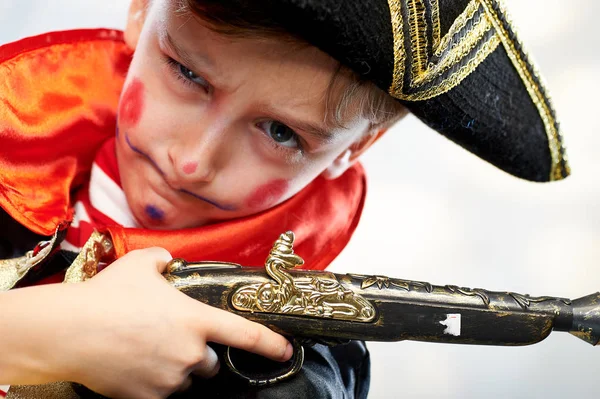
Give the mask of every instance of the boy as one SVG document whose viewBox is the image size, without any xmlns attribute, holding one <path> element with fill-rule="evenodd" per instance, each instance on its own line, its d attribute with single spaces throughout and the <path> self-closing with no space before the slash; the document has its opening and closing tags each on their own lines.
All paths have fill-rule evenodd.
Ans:
<svg viewBox="0 0 600 399">
<path fill-rule="evenodd" d="M 110 180 L 122 184 L 125 202 L 108 198 L 100 203 L 115 202 L 96 218 L 82 211 L 75 213 L 76 226 L 67 231 L 68 249 L 80 248 L 87 238 L 83 224 L 105 229 L 115 224 L 169 230 L 209 225 L 197 239 L 211 238 L 211 244 L 177 247 L 177 256 L 225 260 L 248 264 L 243 257 L 264 256 L 261 245 L 244 246 L 220 253 L 211 248 L 221 235 L 213 234 L 226 219 L 242 221 L 225 225 L 245 232 L 268 220 L 272 210 L 287 218 L 300 218 L 296 234 L 310 236 L 305 245 L 316 259 L 306 265 L 326 266 L 345 244 L 359 215 L 363 189 L 360 171 L 355 168 L 342 175 L 363 151 L 402 114 L 402 108 L 388 95 L 375 89 L 371 80 L 401 100 L 435 129 L 510 172 L 536 181 L 565 177 L 567 170 L 551 108 L 520 50 L 502 33 L 507 29 L 495 2 L 457 3 L 441 14 L 436 1 L 424 3 L 421 12 L 401 3 L 347 4 L 334 8 L 326 2 L 282 2 L 256 6 L 264 15 L 251 12 L 252 4 L 219 5 L 208 2 L 187 2 L 183 11 L 176 2 L 155 0 L 147 10 L 143 1 L 132 5 L 132 22 L 126 33 L 126 42 L 137 49 L 121 97 L 116 139 L 105 143 L 95 160 L 104 174 L 111 170 L 110 149 L 116 147 L 118 171 Z M 44 380 L 19 380 L 19 373 L 36 371 L 39 378 L 76 380 L 107 394 L 149 397 L 151 392 L 160 396 L 185 383 L 192 368 L 209 377 L 216 371 L 215 358 L 203 342 L 210 340 L 250 349 L 254 346 L 227 335 L 222 323 L 243 323 L 203 307 L 205 324 L 200 345 L 185 325 L 199 309 L 171 291 L 149 270 L 132 272 L 125 264 L 163 264 L 169 255 L 148 251 L 125 256 L 81 288 L 33 288 L 7 293 L 0 300 L 24 305 L 15 311 L 13 323 L 0 333 L 15 350 L 5 358 L 17 382 L 34 383 Z M 77 316 L 65 326 L 66 333 L 90 325 L 91 342 L 109 345 L 88 346 L 84 352 L 73 351 L 74 342 L 60 346 L 71 333 L 53 337 L 53 352 L 66 355 L 59 367 L 42 356 L 25 356 L 37 348 L 43 354 L 51 346 L 38 336 L 19 346 L 10 337 L 33 330 L 28 319 L 42 312 L 46 303 Z M 140 361 L 150 345 L 163 341 L 155 330 L 177 302 L 183 310 L 170 325 L 178 331 L 168 333 L 171 343 L 196 355 L 189 359 L 157 357 Z M 110 227 L 110 233 L 122 250 L 173 242 L 184 236 L 156 235 L 142 242 L 134 231 L 127 234 L 129 240 L 118 241 L 123 229 Z M 163 372 L 172 365 L 174 378 L 168 387 L 159 387 L 151 370 L 127 375 L 123 370 L 134 359 L 136 365 L 160 364 Z M 90 187 L 76 194 L 75 209 L 97 208 L 92 195 L 103 175 L 93 168 Z M 339 38 L 329 39 L 354 17 L 374 13 L 376 21 L 356 32 L 349 29 Z M 143 289 L 133 298 L 153 311 L 153 321 L 142 315 L 122 284 L 135 279 Z M 17 221 L 40 233 L 39 221 L 14 211 L 14 191 L 3 205 Z M 98 314 L 112 314 L 113 337 L 100 336 Z M 414 24 L 406 22 L 416 48 L 401 42 L 402 9 Z M 262 347 L 259 342 L 254 351 L 278 359 L 290 356 L 279 348 Z M 324 209 L 289 207 L 315 198 L 322 190 L 327 193 L 316 202 Z M 502 83 L 513 89 L 504 93 L 495 83 L 493 71 L 502 71 Z M 100 305 L 97 299 L 109 286 L 114 296 Z M 74 372 L 82 357 L 100 360 Z M 288 25 L 274 23 L 280 15 L 299 15 L 299 19 L 283 18 Z M 465 93 L 481 93 L 475 104 L 465 100 Z M 134 341 L 139 353 L 116 345 Z M 243 322 L 250 334 L 269 334 Z M 354 73 L 340 67 L 331 55 L 352 67 Z M 85 311 L 65 304 L 94 304 Z M 276 217 L 282 231 L 292 222 Z M 164 347 L 160 350 L 168 355 L 182 350 Z M 187 246 L 198 230 L 186 232 Z M 340 178 L 327 184 L 315 177 Z M 127 332 L 137 319 L 141 330 Z M 35 328 L 48 326 L 42 316 Z M 21 206 L 36 208 L 24 197 Z M 316 23 L 308 29 L 297 20 Z M 281 336 L 269 335 L 281 347 Z M 502 53 L 501 40 L 512 54 Z M 517 58 L 515 73 L 509 57 Z M 57 99 L 46 102 L 56 109 Z M 503 102 L 514 107 L 506 112 Z M 54 376 L 61 367 L 67 372 Z M 260 217 L 245 218 L 263 211 Z M 90 370 L 107 370 L 105 375 Z M 490 96 L 496 106 L 489 107 Z"/>
</svg>

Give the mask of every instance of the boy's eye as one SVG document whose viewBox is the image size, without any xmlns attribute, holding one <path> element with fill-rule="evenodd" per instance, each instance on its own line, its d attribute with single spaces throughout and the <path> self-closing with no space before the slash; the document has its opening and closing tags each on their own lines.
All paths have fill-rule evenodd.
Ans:
<svg viewBox="0 0 600 399">
<path fill-rule="evenodd" d="M 179 63 L 178 68 L 179 66 L 179 71 L 183 77 L 184 77 L 188 80 L 202 86 L 206 87 L 208 84 L 206 80 L 201 77 L 197 75 L 192 71 L 183 65 Z"/>
<path fill-rule="evenodd" d="M 281 123 L 274 121 L 266 121 L 259 124 L 260 127 L 275 141 L 281 145 L 286 147 L 295 148 L 299 146 L 296 133 L 292 129 L 285 125 Z"/>
</svg>

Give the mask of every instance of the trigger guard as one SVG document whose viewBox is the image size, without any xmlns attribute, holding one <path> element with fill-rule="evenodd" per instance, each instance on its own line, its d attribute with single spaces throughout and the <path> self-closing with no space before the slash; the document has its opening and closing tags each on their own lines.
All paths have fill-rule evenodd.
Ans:
<svg viewBox="0 0 600 399">
<path fill-rule="evenodd" d="M 292 340 L 293 352 L 292 357 L 293 361 L 291 365 L 280 374 L 269 378 L 254 378 L 245 374 L 236 367 L 231 359 L 229 345 L 226 349 L 224 359 L 225 363 L 230 370 L 244 380 L 250 385 L 255 386 L 260 386 L 271 385 L 288 379 L 295 375 L 301 370 L 304 360 L 304 347 L 295 339 Z"/>
</svg>

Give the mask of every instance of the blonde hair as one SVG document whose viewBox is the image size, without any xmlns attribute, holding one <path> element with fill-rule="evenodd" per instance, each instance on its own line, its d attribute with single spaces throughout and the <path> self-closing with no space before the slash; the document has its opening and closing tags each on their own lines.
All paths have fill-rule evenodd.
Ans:
<svg viewBox="0 0 600 399">
<path fill-rule="evenodd" d="M 362 79 L 354 71 L 340 64 L 337 72 L 332 79 L 326 99 L 326 122 L 335 127 L 346 127 L 347 121 L 356 116 L 361 117 L 369 121 L 369 130 L 386 128 L 392 125 L 404 117 L 409 112 L 401 103 L 375 85 L 373 82 Z M 337 97 L 332 94 L 337 91 L 342 93 Z M 347 77 L 341 80 L 343 76 Z"/>
</svg>

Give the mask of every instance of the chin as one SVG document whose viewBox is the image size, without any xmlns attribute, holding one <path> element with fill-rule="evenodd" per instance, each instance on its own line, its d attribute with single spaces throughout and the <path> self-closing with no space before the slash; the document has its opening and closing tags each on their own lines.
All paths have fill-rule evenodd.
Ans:
<svg viewBox="0 0 600 399">
<path fill-rule="evenodd" d="M 193 221 L 190 221 L 190 218 L 171 218 L 165 217 L 161 219 L 157 219 L 149 217 L 144 214 L 144 216 L 140 218 L 136 217 L 137 221 L 143 228 L 151 230 L 161 230 L 165 231 L 172 230 L 178 230 L 183 229 L 200 227 L 211 223 L 210 221 L 203 219 L 197 219 Z"/>
</svg>

